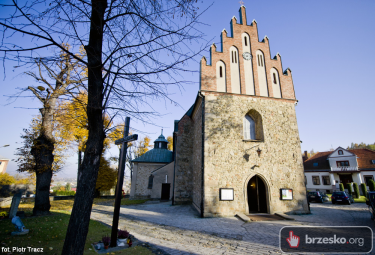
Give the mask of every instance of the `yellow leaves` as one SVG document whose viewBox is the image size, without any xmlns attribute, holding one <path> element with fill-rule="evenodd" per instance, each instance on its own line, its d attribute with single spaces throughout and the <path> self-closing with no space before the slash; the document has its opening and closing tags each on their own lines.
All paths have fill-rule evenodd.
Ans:
<svg viewBox="0 0 375 255">
<path fill-rule="evenodd" d="M 144 154 L 149 150 L 151 140 L 147 135 L 143 140 L 139 141 L 139 143 L 138 147 L 135 152 L 136 156 L 137 157 L 138 157 Z"/>
<path fill-rule="evenodd" d="M 173 151 L 173 137 L 172 136 L 168 136 L 167 139 L 168 143 L 169 142 L 167 146 L 167 149 L 171 151 Z"/>
<path fill-rule="evenodd" d="M 15 183 L 15 178 L 7 173 L 0 173 L 0 185 L 10 185 Z"/>
</svg>

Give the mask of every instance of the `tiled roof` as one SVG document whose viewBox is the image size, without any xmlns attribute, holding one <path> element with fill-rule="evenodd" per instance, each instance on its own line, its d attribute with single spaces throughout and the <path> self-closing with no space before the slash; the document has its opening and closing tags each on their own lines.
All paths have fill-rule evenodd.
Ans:
<svg viewBox="0 0 375 255">
<path fill-rule="evenodd" d="M 373 168 L 375 168 L 375 165 L 371 163 L 371 160 L 375 160 L 375 151 L 374 151 L 367 149 L 357 149 L 353 150 L 348 150 L 353 153 L 358 157 L 357 160 L 358 164 L 360 169 Z"/>
<path fill-rule="evenodd" d="M 330 151 L 326 152 L 319 152 L 310 158 L 309 158 L 305 161 L 304 162 L 304 169 L 326 169 L 330 169 L 329 162 L 327 159 L 327 158 L 332 152 L 333 151 Z M 313 163 L 318 163 L 318 166 L 313 166 Z"/>
<path fill-rule="evenodd" d="M 172 156 L 173 152 L 166 149 L 156 148 L 155 148 L 151 150 L 146 152 L 146 153 L 139 157 L 131 161 L 134 162 L 138 162 L 157 163 L 169 163 L 173 161 L 173 157 Z"/>
<path fill-rule="evenodd" d="M 329 151 L 325 152 L 319 152 L 312 157 L 304 161 L 304 169 L 306 170 L 323 169 L 330 169 L 329 162 L 327 158 L 332 152 L 333 151 Z M 375 168 L 375 164 L 372 164 L 371 160 L 375 160 L 375 151 L 374 151 L 367 149 L 353 149 L 349 150 L 346 150 L 353 153 L 357 156 L 358 168 L 360 169 L 364 169 Z M 313 166 L 314 163 L 318 163 L 318 166 Z"/>
</svg>

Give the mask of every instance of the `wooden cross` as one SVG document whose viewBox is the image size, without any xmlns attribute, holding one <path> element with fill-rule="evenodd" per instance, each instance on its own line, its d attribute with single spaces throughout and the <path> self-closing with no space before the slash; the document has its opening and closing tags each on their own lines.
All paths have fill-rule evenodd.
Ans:
<svg viewBox="0 0 375 255">
<path fill-rule="evenodd" d="M 112 228 L 111 237 L 111 247 L 116 247 L 117 245 L 118 221 L 119 223 L 119 214 L 121 202 L 122 190 L 124 174 L 125 167 L 128 142 L 134 141 L 138 139 L 138 135 L 137 134 L 129 136 L 129 130 L 130 118 L 126 116 L 123 138 L 116 140 L 115 143 L 117 145 L 122 144 L 119 161 L 118 181 L 117 182 L 115 196 L 115 206 L 114 211 Z"/>
</svg>

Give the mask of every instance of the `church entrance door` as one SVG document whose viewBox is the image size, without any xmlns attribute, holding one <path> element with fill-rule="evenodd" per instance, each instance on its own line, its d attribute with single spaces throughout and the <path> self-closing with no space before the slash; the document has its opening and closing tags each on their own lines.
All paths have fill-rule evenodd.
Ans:
<svg viewBox="0 0 375 255">
<path fill-rule="evenodd" d="M 170 183 L 162 183 L 161 199 L 162 200 L 169 200 L 170 194 Z"/>
<path fill-rule="evenodd" d="M 249 213 L 267 213 L 267 203 L 266 188 L 265 184 L 261 178 L 256 175 L 256 176 L 252 177 L 248 183 L 247 190 L 248 203 L 249 209 Z"/>
</svg>

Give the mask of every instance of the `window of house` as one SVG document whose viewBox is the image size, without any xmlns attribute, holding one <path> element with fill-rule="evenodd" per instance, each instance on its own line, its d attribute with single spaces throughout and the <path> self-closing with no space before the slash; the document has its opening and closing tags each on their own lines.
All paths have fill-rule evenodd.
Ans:
<svg viewBox="0 0 375 255">
<path fill-rule="evenodd" d="M 338 155 L 343 155 L 343 151 L 341 150 L 339 150 L 338 153 Z"/>
<path fill-rule="evenodd" d="M 331 183 L 330 184 L 330 180 L 329 176 L 322 176 L 323 184 L 324 185 L 330 185 Z"/>
<path fill-rule="evenodd" d="M 312 164 L 314 165 L 312 166 L 317 167 L 318 166 L 318 162 L 316 162 Z"/>
<path fill-rule="evenodd" d="M 237 55 L 235 51 L 234 54 L 235 63 L 237 63 Z"/>
<path fill-rule="evenodd" d="M 1 160 L 0 162 L 0 166 L 2 164 Z"/>
<path fill-rule="evenodd" d="M 256 140 L 255 126 L 255 122 L 253 118 L 248 115 L 246 115 L 244 119 L 244 139 L 249 140 Z"/>
<path fill-rule="evenodd" d="M 313 185 L 320 185 L 320 180 L 319 176 L 312 176 Z"/>
<path fill-rule="evenodd" d="M 258 66 L 261 66 L 260 61 L 260 55 L 258 55 Z"/>
<path fill-rule="evenodd" d="M 234 51 L 232 51 L 232 63 L 234 63 Z"/>
<path fill-rule="evenodd" d="M 277 84 L 276 75 L 277 74 L 273 73 L 273 83 L 276 84 Z"/>
<path fill-rule="evenodd" d="M 245 46 L 247 46 L 247 37 L 244 37 Z"/>
<path fill-rule="evenodd" d="M 371 163 L 374 164 L 375 164 L 375 160 L 371 160 Z"/>
<path fill-rule="evenodd" d="M 349 161 L 338 161 L 336 162 L 338 167 L 349 166 Z"/>
<path fill-rule="evenodd" d="M 223 76 L 222 70 L 222 66 L 221 65 L 219 69 L 220 73 L 220 78 L 224 77 Z"/>
<path fill-rule="evenodd" d="M 149 176 L 148 189 L 152 189 L 153 185 L 153 180 L 154 176 L 152 175 Z"/>
<path fill-rule="evenodd" d="M 368 185 L 369 187 L 369 181 L 372 180 L 373 180 L 373 176 L 371 175 L 366 175 L 365 177 L 364 175 L 364 179 L 367 187 Z"/>
</svg>

